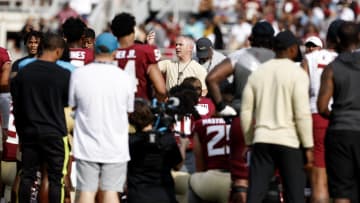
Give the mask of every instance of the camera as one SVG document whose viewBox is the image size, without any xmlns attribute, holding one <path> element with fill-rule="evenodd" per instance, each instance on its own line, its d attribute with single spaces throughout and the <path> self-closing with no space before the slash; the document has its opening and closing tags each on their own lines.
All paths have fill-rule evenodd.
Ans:
<svg viewBox="0 0 360 203">
<path fill-rule="evenodd" d="M 158 132 L 160 132 L 171 131 L 172 125 L 177 121 L 179 112 L 180 102 L 179 98 L 175 97 L 168 97 L 170 98 L 166 101 L 168 102 L 160 102 L 156 100 L 157 99 L 152 100 L 150 108 L 155 118 L 155 121 L 153 127 L 153 131 Z"/>
</svg>

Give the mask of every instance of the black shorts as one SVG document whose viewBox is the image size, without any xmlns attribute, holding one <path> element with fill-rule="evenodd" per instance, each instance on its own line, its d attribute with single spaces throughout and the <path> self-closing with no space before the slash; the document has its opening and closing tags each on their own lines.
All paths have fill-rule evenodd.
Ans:
<svg viewBox="0 0 360 203">
<path fill-rule="evenodd" d="M 326 165 L 328 177 L 329 193 L 332 198 L 346 198 L 354 200 L 358 199 L 357 195 L 359 191 L 360 174 L 359 176 L 360 160 L 360 131 L 336 130 L 328 130 L 326 134 L 325 141 L 325 155 Z"/>
</svg>

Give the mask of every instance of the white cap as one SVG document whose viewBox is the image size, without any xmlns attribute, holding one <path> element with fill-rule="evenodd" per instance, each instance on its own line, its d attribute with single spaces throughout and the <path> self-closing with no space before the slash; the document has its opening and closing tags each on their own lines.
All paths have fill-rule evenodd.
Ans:
<svg viewBox="0 0 360 203">
<path fill-rule="evenodd" d="M 306 45 L 308 43 L 312 43 L 317 46 L 321 48 L 323 48 L 323 44 L 320 38 L 315 36 L 311 36 L 307 38 L 306 39 L 304 44 Z"/>
</svg>

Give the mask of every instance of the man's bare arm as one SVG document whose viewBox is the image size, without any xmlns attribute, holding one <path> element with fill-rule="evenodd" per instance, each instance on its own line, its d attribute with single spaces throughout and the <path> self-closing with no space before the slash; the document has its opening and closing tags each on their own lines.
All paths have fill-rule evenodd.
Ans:
<svg viewBox="0 0 360 203">
<path fill-rule="evenodd" d="M 159 101 L 163 101 L 166 99 L 167 95 L 165 83 L 165 81 L 161 72 L 157 64 L 151 64 L 150 66 L 149 64 L 149 69 L 148 74 L 151 81 L 154 87 L 156 93 L 156 97 Z"/>
<path fill-rule="evenodd" d="M 332 67 L 329 64 L 324 70 L 321 77 L 321 84 L 319 92 L 319 94 L 317 102 L 318 111 L 320 115 L 326 118 L 329 118 L 330 114 L 330 111 L 328 107 L 329 103 L 330 100 L 333 95 L 334 91 L 333 71 Z"/>
<path fill-rule="evenodd" d="M 223 99 L 221 93 L 219 85 L 223 80 L 227 79 L 227 77 L 233 74 L 234 70 L 231 63 L 230 59 L 224 59 L 221 63 L 215 66 L 208 74 L 206 78 L 206 82 L 208 90 L 208 92 L 212 98 L 215 104 L 217 104 L 221 103 Z"/>
</svg>

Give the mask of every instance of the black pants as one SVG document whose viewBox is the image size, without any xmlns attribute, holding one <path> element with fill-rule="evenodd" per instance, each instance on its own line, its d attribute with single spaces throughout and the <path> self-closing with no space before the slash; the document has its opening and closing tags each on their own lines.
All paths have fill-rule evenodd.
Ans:
<svg viewBox="0 0 360 203">
<path fill-rule="evenodd" d="M 326 166 L 328 177 L 328 183 L 330 196 L 333 198 L 346 198 L 351 200 L 351 202 L 358 202 L 359 197 L 360 193 L 360 177 L 359 173 L 360 169 L 360 131 L 338 130 L 328 130 L 325 139 L 325 152 Z"/>
<path fill-rule="evenodd" d="M 280 145 L 258 143 L 253 146 L 250 165 L 249 186 L 247 203 L 261 203 L 265 196 L 268 190 L 269 183 L 275 172 L 275 169 L 279 169 L 280 174 L 284 188 L 284 196 L 285 202 L 292 203 L 304 203 L 305 173 L 303 167 L 303 155 L 301 150 Z"/>
<path fill-rule="evenodd" d="M 46 138 L 39 138 L 39 136 L 30 136 L 21 138 L 22 164 L 22 169 L 20 186 L 19 191 L 19 203 L 29 203 L 31 195 L 31 189 L 34 183 L 36 177 L 36 173 L 40 168 L 43 163 L 46 163 L 48 167 L 49 191 L 49 202 L 54 203 L 63 203 L 65 194 L 64 189 L 64 176 L 67 172 L 67 165 L 69 154 L 69 150 L 68 146 L 67 137 L 51 136 L 52 137 L 47 136 Z"/>
</svg>

